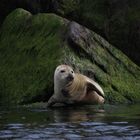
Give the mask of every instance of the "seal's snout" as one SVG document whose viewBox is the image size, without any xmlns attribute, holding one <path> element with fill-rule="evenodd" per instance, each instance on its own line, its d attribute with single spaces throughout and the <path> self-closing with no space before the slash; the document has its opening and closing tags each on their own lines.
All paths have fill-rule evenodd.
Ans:
<svg viewBox="0 0 140 140">
<path fill-rule="evenodd" d="M 68 82 L 69 81 L 72 81 L 74 78 L 75 77 L 71 74 L 70 73 L 67 77 Z"/>
</svg>

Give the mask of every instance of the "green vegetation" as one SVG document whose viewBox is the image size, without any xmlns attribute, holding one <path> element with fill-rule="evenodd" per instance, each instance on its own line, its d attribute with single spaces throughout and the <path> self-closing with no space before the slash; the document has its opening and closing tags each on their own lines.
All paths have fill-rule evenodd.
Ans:
<svg viewBox="0 0 140 140">
<path fill-rule="evenodd" d="M 83 38 L 83 36 L 78 31 L 78 28 L 74 30 L 76 30 L 81 36 L 79 40 L 78 35 L 77 33 L 73 41 L 77 43 L 77 46 L 71 47 L 75 49 L 71 49 L 67 47 L 66 50 L 65 58 L 71 62 L 70 64 L 75 68 L 79 70 L 83 73 L 96 80 L 103 88 L 105 92 L 106 98 L 106 102 L 111 103 L 130 103 L 139 102 L 140 100 L 140 88 L 139 84 L 140 78 L 140 70 L 138 66 L 134 64 L 131 60 L 120 51 L 111 45 L 100 36 L 93 32 L 90 32 L 87 34 L 88 38 Z M 76 54 L 75 47 L 78 47 L 76 49 L 80 51 Z M 83 34 L 86 34 L 86 30 L 85 33 Z M 75 52 L 71 51 L 74 50 Z"/>
<path fill-rule="evenodd" d="M 90 77 L 93 78 L 102 86 L 106 96 L 106 101 L 109 103 L 132 103 L 140 101 L 140 89 L 139 85 L 140 77 L 140 69 L 121 52 L 112 46 L 106 41 L 101 37 L 95 33 L 75 23 L 71 25 L 72 26 L 74 33 L 71 37 L 71 30 L 70 26 L 69 21 L 54 14 L 42 14 L 32 15 L 28 12 L 22 9 L 17 9 L 7 16 L 1 29 L 0 36 L 0 104 L 14 104 L 27 103 L 47 100 L 53 92 L 53 74 L 56 66 L 60 64 L 65 63 L 73 66 L 75 70 L 85 74 Z M 69 43 L 71 39 L 73 43 Z"/>
<path fill-rule="evenodd" d="M 52 14 L 40 14 L 33 16 L 27 11 L 21 9 L 17 9 L 8 16 L 3 25 L 2 30 L 0 37 L 0 92 L 1 100 L 0 98 L 2 104 L 13 103 L 29 102 L 34 97 L 41 94 L 41 92 L 45 89 L 50 92 L 53 92 L 53 72 L 56 66 L 59 62 L 59 58 L 61 54 L 62 44 L 61 40 L 60 33 L 64 25 L 64 24 L 60 17 Z"/>
<path fill-rule="evenodd" d="M 114 45 L 121 50 L 128 56 L 136 63 L 139 65 L 140 63 L 139 59 L 140 49 L 140 42 L 139 40 L 140 36 L 139 32 L 140 24 L 140 2 L 139 0 L 135 0 L 131 1 L 132 0 L 125 1 L 119 0 L 115 1 L 109 0 L 75 0 L 77 1 L 69 0 L 64 0 L 63 2 L 58 0 L 59 6 L 60 7 L 58 11 L 58 14 L 61 10 L 60 14 L 64 13 L 63 14 L 63 16 L 78 22 L 79 23 L 85 26 L 103 36 L 112 44 Z"/>
</svg>

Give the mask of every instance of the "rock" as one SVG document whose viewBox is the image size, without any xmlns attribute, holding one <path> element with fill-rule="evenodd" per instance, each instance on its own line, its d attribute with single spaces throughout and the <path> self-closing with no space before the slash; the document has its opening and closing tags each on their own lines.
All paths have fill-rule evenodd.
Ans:
<svg viewBox="0 0 140 140">
<path fill-rule="evenodd" d="M 29 11 L 33 14 L 44 12 L 50 13 L 51 12 L 55 13 L 71 20 L 77 21 L 79 23 L 87 27 L 96 32 L 107 39 L 110 43 L 114 45 L 121 50 L 129 57 L 138 65 L 140 65 L 140 46 L 140 11 L 139 13 L 140 1 L 138 0 L 132 0 L 134 1 L 126 0 L 46 0 L 10 0 L 12 1 L 6 0 L 1 0 L 0 5 L 0 14 L 1 12 L 0 21 L 0 26 L 6 16 L 13 10 L 20 7 L 25 9 Z"/>
<path fill-rule="evenodd" d="M 105 93 L 106 97 L 105 96 L 107 103 L 132 103 L 140 101 L 140 89 L 139 85 L 140 77 L 140 68 L 131 61 L 130 59 L 100 36 L 94 32 L 82 26 L 75 22 L 71 22 L 61 17 L 54 14 L 40 14 L 34 15 L 22 9 L 17 9 L 9 14 L 5 20 L 2 26 L 0 36 L 0 98 L 0 104 L 16 104 L 36 102 L 43 101 L 47 101 L 53 93 L 53 74 L 55 69 L 57 65 L 65 63 L 72 66 L 75 70 L 80 72 L 88 76 L 98 82 L 102 87 Z"/>
<path fill-rule="evenodd" d="M 17 8 L 21 8 L 25 9 L 29 11 L 33 14 L 39 13 L 42 12 L 50 12 L 54 9 L 57 9 L 57 0 L 56 2 L 54 1 L 53 3 L 53 0 L 46 0 L 48 1 L 44 0 L 10 0 L 12 1 L 5 0 L 1 0 L 0 3 L 0 14 L 1 12 L 0 21 L 0 25 L 8 14 Z"/>
<path fill-rule="evenodd" d="M 74 0 L 57 0 L 58 6 L 57 7 L 56 13 L 60 14 L 69 19 L 76 21 L 81 24 L 87 27 L 101 35 L 105 37 L 110 43 L 114 45 L 121 50 L 129 57 L 138 65 L 140 65 L 140 59 L 139 61 L 140 55 L 140 25 L 140 11 L 139 13 L 140 1 L 138 0 L 134 0 L 133 2 L 128 0 L 78 0 L 72 1 Z"/>
</svg>

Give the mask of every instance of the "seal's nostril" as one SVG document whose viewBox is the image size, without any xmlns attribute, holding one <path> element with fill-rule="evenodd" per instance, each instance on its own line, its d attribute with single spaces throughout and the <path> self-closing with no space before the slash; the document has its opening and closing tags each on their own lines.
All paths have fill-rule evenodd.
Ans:
<svg viewBox="0 0 140 140">
<path fill-rule="evenodd" d="M 69 74 L 67 77 L 68 82 L 69 81 L 72 81 L 74 79 L 73 75 Z"/>
</svg>

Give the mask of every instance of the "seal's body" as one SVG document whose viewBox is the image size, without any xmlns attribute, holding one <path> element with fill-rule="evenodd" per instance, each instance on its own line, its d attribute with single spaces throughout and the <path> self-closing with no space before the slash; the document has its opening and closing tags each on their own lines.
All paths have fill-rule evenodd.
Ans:
<svg viewBox="0 0 140 140">
<path fill-rule="evenodd" d="M 66 65 L 59 65 L 56 69 L 54 75 L 54 93 L 50 99 L 49 100 L 47 106 L 51 106 L 56 103 L 75 104 L 73 103 L 91 104 L 100 104 L 104 103 L 104 93 L 102 89 L 97 83 L 86 76 L 85 76 L 81 74 L 74 73 L 73 69 L 70 66 Z"/>
</svg>

